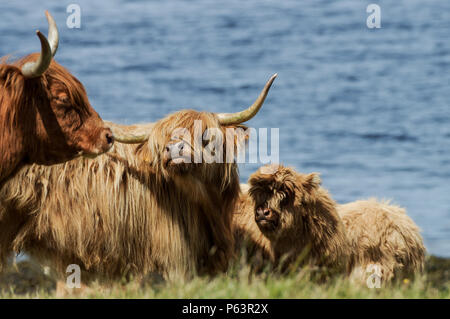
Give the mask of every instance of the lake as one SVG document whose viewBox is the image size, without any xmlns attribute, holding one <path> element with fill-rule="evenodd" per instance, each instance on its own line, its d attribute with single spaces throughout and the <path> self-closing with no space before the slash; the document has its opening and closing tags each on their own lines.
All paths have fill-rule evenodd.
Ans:
<svg viewBox="0 0 450 319">
<path fill-rule="evenodd" d="M 306 0 L 300 1 L 235 0 L 219 1 L 196 0 L 146 1 L 76 1 L 81 9 L 81 28 L 70 28 L 66 25 L 68 1 L 36 1 L 3 1 L 0 5 L 0 55 L 12 54 L 17 57 L 39 50 L 39 42 L 34 32 L 38 28 L 46 34 L 48 28 L 43 10 L 48 9 L 56 19 L 60 32 L 60 46 L 55 59 L 73 72 L 85 85 L 92 104 L 103 118 L 126 124 L 155 121 L 172 112 L 185 108 L 217 112 L 234 112 L 252 103 L 268 78 L 275 72 L 279 74 L 261 111 L 247 125 L 257 128 L 279 128 L 279 146 L 280 162 L 303 172 L 320 171 L 324 185 L 340 203 L 371 197 L 386 198 L 406 208 L 408 213 L 421 228 L 429 253 L 450 257 L 450 0 L 428 0 L 376 1 L 381 9 L 381 29 L 369 29 L 366 25 L 368 1 L 347 0 L 335 1 Z M 242 183 L 262 164 L 240 164 Z"/>
</svg>

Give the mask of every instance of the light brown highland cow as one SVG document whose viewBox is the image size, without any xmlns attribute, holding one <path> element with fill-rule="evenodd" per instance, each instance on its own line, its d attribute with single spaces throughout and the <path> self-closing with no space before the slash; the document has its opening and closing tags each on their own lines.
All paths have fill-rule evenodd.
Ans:
<svg viewBox="0 0 450 319">
<path fill-rule="evenodd" d="M 259 250 L 260 254 L 269 258 L 273 264 L 277 264 L 284 259 L 287 267 L 304 253 L 308 253 L 305 261 L 309 264 L 344 269 L 353 278 L 364 281 L 370 274 L 367 270 L 375 272 L 384 280 L 390 280 L 396 275 L 408 275 L 423 270 L 425 250 L 418 228 L 401 207 L 373 200 L 355 202 L 339 206 L 324 188 L 320 187 L 320 178 L 316 173 L 306 174 L 297 173 L 293 169 L 275 165 L 262 167 L 250 177 L 248 193 L 243 195 L 236 209 L 233 223 L 236 236 L 249 242 L 252 254 Z"/>
<path fill-rule="evenodd" d="M 47 166 L 32 165 L 23 168 L 0 189 L 0 265 L 11 252 L 24 252 L 44 263 L 48 263 L 64 276 L 68 264 L 78 264 L 83 271 L 82 283 L 93 279 L 118 279 L 127 274 L 142 276 L 149 273 L 158 273 L 167 279 L 188 278 L 196 274 L 213 274 L 227 269 L 227 264 L 233 254 L 232 214 L 240 192 L 238 171 L 236 162 L 216 163 L 187 163 L 183 160 L 203 150 L 201 138 L 199 150 L 187 136 L 195 136 L 195 129 L 199 128 L 203 143 L 209 145 L 204 133 L 208 128 L 226 134 L 227 128 L 237 127 L 255 115 L 262 105 L 275 76 L 269 81 L 254 104 L 245 110 L 233 114 L 200 112 L 189 110 L 176 112 L 148 126 L 146 135 L 142 133 L 146 125 L 129 127 L 112 125 L 118 141 L 135 143 L 141 138 L 143 143 L 136 145 L 126 145 L 117 143 L 107 155 L 93 159 L 77 159 L 61 165 Z M 224 147 L 224 158 L 235 150 Z M 177 134 L 178 129 L 184 129 L 184 134 Z"/>
</svg>

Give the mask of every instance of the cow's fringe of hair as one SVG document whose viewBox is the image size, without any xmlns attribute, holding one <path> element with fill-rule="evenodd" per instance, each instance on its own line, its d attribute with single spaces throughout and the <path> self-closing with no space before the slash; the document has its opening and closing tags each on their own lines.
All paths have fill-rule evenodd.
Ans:
<svg viewBox="0 0 450 319">
<path fill-rule="evenodd" d="M 95 159 L 80 158 L 63 164 L 48 167 L 36 165 L 24 167 L 0 189 L 0 252 L 3 258 L 11 251 L 17 252 L 24 251 L 42 262 L 51 264 L 59 273 L 63 273 L 69 264 L 79 264 L 89 278 L 115 278 L 128 274 L 140 276 L 153 272 L 159 273 L 168 279 L 189 277 L 195 274 L 212 274 L 226 269 L 233 252 L 233 237 L 231 231 L 231 217 L 235 202 L 239 195 L 239 180 L 236 164 L 197 164 L 190 167 L 187 172 L 179 174 L 169 174 L 162 166 L 159 158 L 171 132 L 176 127 L 192 128 L 194 119 L 200 119 L 208 127 L 221 127 L 213 114 L 182 110 L 156 123 L 148 142 L 136 146 L 116 144 L 111 152 Z"/>
<path fill-rule="evenodd" d="M 52 59 L 51 63 L 45 73 L 39 77 L 31 80 L 29 78 L 26 82 L 21 72 L 21 67 L 26 63 L 34 61 L 38 58 L 39 53 L 32 53 L 16 61 L 11 61 L 9 56 L 2 57 L 0 60 L 0 75 L 1 89 L 6 89 L 9 93 L 15 103 L 11 105 L 20 105 L 21 102 L 30 102 L 30 100 L 36 100 L 36 95 L 30 94 L 29 89 L 42 90 L 39 94 L 48 94 L 49 82 L 56 80 L 66 87 L 69 94 L 70 103 L 80 106 L 89 105 L 83 84 L 77 79 L 64 67 Z M 31 96 L 32 98 L 22 101 L 25 96 Z M 29 104 L 23 107 L 30 108 Z M 28 94 L 24 94 L 26 89 Z"/>
</svg>

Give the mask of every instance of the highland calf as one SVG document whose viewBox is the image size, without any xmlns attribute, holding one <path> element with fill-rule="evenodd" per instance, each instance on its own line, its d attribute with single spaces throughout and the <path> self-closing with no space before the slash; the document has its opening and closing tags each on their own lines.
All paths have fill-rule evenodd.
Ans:
<svg viewBox="0 0 450 319">
<path fill-rule="evenodd" d="M 236 207 L 233 222 L 234 233 L 237 238 L 237 249 L 243 244 L 247 247 L 252 258 L 255 258 L 257 263 L 261 263 L 261 256 L 278 268 L 287 269 L 298 262 L 311 266 L 321 266 L 340 271 L 345 270 L 348 263 L 349 249 L 344 227 L 336 209 L 336 204 L 326 190 L 320 187 L 321 182 L 318 174 L 314 173 L 306 175 L 295 173 L 291 170 L 277 165 L 269 165 L 260 168 L 257 172 L 251 175 L 248 182 L 249 190 L 242 195 Z"/>
<path fill-rule="evenodd" d="M 101 119 L 90 104 L 82 84 L 64 68 L 54 61 L 53 57 L 57 51 L 59 38 L 56 24 L 50 14 L 46 12 L 47 19 L 49 24 L 49 40 L 37 30 L 41 45 L 41 54 L 31 54 L 12 64 L 8 64 L 5 57 L 0 64 L 0 184 L 16 170 L 27 163 L 36 163 L 45 165 L 59 163 L 72 159 L 80 155 L 94 156 L 108 151 L 113 143 L 114 139 L 110 129 L 106 127 Z"/>
<path fill-rule="evenodd" d="M 263 167 L 250 176 L 248 193 L 243 195 L 236 209 L 233 223 L 236 234 L 250 243 L 253 251 L 261 251 L 265 256 L 269 256 L 272 263 L 286 262 L 285 267 L 292 265 L 304 253 L 306 262 L 313 265 L 322 265 L 343 270 L 356 280 L 363 281 L 370 275 L 367 270 L 374 271 L 385 281 L 405 275 L 410 275 L 423 270 L 425 250 L 418 228 L 402 208 L 375 200 L 359 201 L 339 206 L 331 197 L 327 191 L 320 186 L 321 182 L 317 173 L 303 174 L 282 166 L 273 165 Z"/>
<path fill-rule="evenodd" d="M 405 209 L 385 201 L 378 201 L 374 199 L 351 202 L 347 204 L 338 205 L 337 209 L 344 224 L 351 252 L 350 268 L 352 269 L 352 278 L 359 279 L 367 278 L 371 272 L 380 276 L 382 280 L 388 281 L 393 279 L 412 276 L 424 270 L 425 249 L 419 228 L 406 213 Z"/>
<path fill-rule="evenodd" d="M 168 279 L 187 278 L 195 274 L 213 274 L 227 269 L 228 262 L 233 254 L 233 238 L 231 228 L 232 213 L 240 192 L 237 164 L 233 162 L 220 163 L 188 162 L 196 153 L 207 148 L 214 137 L 204 133 L 211 129 L 225 134 L 228 128 L 238 127 L 256 114 L 262 105 L 275 76 L 269 81 L 254 104 L 244 111 L 231 114 L 218 114 L 186 110 L 177 112 L 149 125 L 124 126 L 111 124 L 119 141 L 134 143 L 141 140 L 140 145 L 126 145 L 116 143 L 112 150 L 104 156 L 89 160 L 81 158 L 62 164 L 49 167 L 34 165 L 24 167 L 0 189 L 0 256 L 4 259 L 9 253 L 22 251 L 44 263 L 48 263 L 63 275 L 68 264 L 79 264 L 84 271 L 82 279 L 85 283 L 91 279 L 115 279 L 127 274 L 139 276 L 155 272 Z M 187 134 L 194 136 L 194 127 L 199 127 L 202 140 L 199 150 L 186 138 Z M 224 158 L 236 150 L 225 148 Z"/>
</svg>

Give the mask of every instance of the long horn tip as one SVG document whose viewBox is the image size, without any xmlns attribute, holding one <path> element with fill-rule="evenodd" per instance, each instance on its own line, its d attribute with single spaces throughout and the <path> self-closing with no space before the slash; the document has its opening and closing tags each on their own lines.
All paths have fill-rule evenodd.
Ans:
<svg viewBox="0 0 450 319">
<path fill-rule="evenodd" d="M 59 40 L 58 28 L 57 27 L 56 22 L 47 9 L 45 13 L 49 27 L 48 28 L 48 39 L 51 49 L 52 55 L 53 57 L 56 53 L 58 48 Z"/>
<path fill-rule="evenodd" d="M 269 84 L 270 82 L 270 86 L 277 77 L 278 75 L 278 73 L 274 73 L 276 74 L 272 75 L 268 82 Z"/>
<path fill-rule="evenodd" d="M 53 17 L 48 11 L 47 9 L 45 12 L 46 18 L 49 24 L 56 24 L 56 23 Z"/>
<path fill-rule="evenodd" d="M 269 79 L 264 87 L 263 92 L 265 92 L 265 94 L 267 94 L 269 89 L 270 89 L 274 81 L 278 75 L 276 72 L 274 75 L 272 75 L 270 79 Z"/>
<path fill-rule="evenodd" d="M 40 39 L 42 41 L 46 42 L 48 41 L 44 34 L 39 31 L 41 30 L 36 30 L 36 34 Z"/>
<path fill-rule="evenodd" d="M 270 89 L 270 88 L 272 85 L 274 81 L 278 75 L 276 72 L 275 74 L 271 76 L 271 77 L 267 82 L 265 86 L 265 91 L 269 89 Z"/>
<path fill-rule="evenodd" d="M 47 40 L 44 34 L 41 33 L 40 30 L 36 30 L 36 34 L 40 39 L 41 41 L 45 41 L 43 40 L 47 41 Z"/>
</svg>

